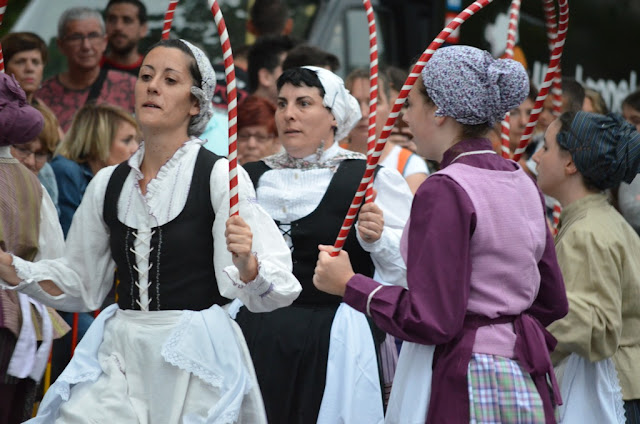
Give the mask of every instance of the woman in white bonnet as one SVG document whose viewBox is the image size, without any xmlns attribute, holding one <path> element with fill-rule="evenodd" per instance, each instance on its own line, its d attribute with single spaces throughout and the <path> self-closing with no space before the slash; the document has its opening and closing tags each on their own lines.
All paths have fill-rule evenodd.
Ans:
<svg viewBox="0 0 640 424">
<path fill-rule="evenodd" d="M 320 290 L 343 296 L 347 304 L 370 315 L 378 326 L 392 335 L 404 340 L 387 414 L 387 422 L 396 423 L 418 422 L 459 424 L 473 422 L 529 423 L 555 423 L 554 408 L 560 400 L 555 382 L 549 356 L 555 342 L 543 327 L 567 314 L 567 300 L 554 249 L 553 239 L 547 227 L 541 195 L 535 184 L 515 162 L 503 159 L 493 151 L 487 136 L 491 126 L 525 98 L 529 88 L 527 75 L 521 65 L 511 60 L 495 60 L 487 52 L 466 46 L 455 46 L 437 50 L 411 90 L 404 118 L 414 135 L 419 155 L 440 162 L 441 170 L 428 178 L 417 190 L 401 244 L 401 250 L 407 264 L 407 288 L 384 286 L 350 269 L 345 253 L 333 258 L 322 249 L 313 281 Z M 425 345 L 435 345 L 435 353 Z"/>
<path fill-rule="evenodd" d="M 136 116 L 145 139 L 137 152 L 126 162 L 100 170 L 89 185 L 68 233 L 65 257 L 31 264 L 0 250 L 0 278 L 19 290 L 62 310 L 87 311 L 99 308 L 113 283 L 116 266 L 119 284 L 116 288 L 117 303 L 103 310 L 81 341 L 70 364 L 47 392 L 33 423 L 80 422 L 148 423 L 219 422 L 267 423 L 251 361 L 241 331 L 228 315 L 225 304 L 238 297 L 251 310 L 264 312 L 290 304 L 302 290 L 291 272 L 291 255 L 270 217 L 252 200 L 256 195 L 246 173 L 239 168 L 239 215 L 229 218 L 228 161 L 201 148 L 203 141 L 193 136 L 201 132 L 210 116 L 215 77 L 210 63 L 201 50 L 184 40 L 167 40 L 154 45 L 144 58 L 135 88 Z"/>
<path fill-rule="evenodd" d="M 264 314 L 255 314 L 242 309 L 236 318 L 246 337 L 258 377 L 270 423 L 304 424 L 311 423 L 380 423 L 384 419 L 376 350 L 385 336 L 378 328 L 372 331 L 365 316 L 342 303 L 340 297 L 322 293 L 313 286 L 312 278 L 320 244 L 331 244 L 335 241 L 366 167 L 365 155 L 340 148 L 338 142 L 347 135 L 360 118 L 360 108 L 355 98 L 348 93 L 341 78 L 329 71 L 315 67 L 287 69 L 278 79 L 278 96 L 275 118 L 280 140 L 285 151 L 244 166 L 255 184 L 258 200 L 276 222 L 292 251 L 293 271 L 303 287 L 302 293 L 291 306 Z M 345 248 L 350 253 L 352 265 L 361 272 L 390 283 L 406 284 L 405 268 L 399 253 L 399 239 L 410 209 L 411 193 L 401 174 L 394 170 L 380 168 L 375 179 L 376 201 L 362 207 L 357 224 L 346 239 Z"/>
</svg>

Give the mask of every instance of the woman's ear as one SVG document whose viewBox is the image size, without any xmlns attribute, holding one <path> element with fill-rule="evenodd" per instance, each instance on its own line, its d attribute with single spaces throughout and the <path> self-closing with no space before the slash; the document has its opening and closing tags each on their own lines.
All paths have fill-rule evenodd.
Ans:
<svg viewBox="0 0 640 424">
<path fill-rule="evenodd" d="M 445 125 L 444 124 L 445 122 L 447 117 L 443 116 L 434 116 L 436 124 L 439 126 Z M 433 113 L 435 114 L 435 110 Z"/>
<path fill-rule="evenodd" d="M 569 152 L 564 152 L 562 153 L 566 155 L 566 157 L 564 161 L 564 171 L 567 176 L 573 175 L 579 172 L 571 155 Z"/>
<path fill-rule="evenodd" d="M 193 95 L 191 96 L 192 102 L 192 103 L 189 113 L 191 116 L 195 116 L 199 114 L 200 112 L 200 104 L 198 99 Z"/>
</svg>

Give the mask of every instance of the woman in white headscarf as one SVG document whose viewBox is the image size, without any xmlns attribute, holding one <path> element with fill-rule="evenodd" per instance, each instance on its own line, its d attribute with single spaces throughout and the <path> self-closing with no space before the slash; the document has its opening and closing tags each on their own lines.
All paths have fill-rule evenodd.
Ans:
<svg viewBox="0 0 640 424">
<path fill-rule="evenodd" d="M 242 333 L 223 308 L 231 299 L 238 298 L 251 310 L 264 312 L 290 304 L 300 291 L 300 286 L 292 274 L 290 253 L 269 216 L 252 199 L 256 196 L 244 170 L 239 169 L 239 216 L 229 217 L 228 162 L 200 147 L 204 142 L 192 135 L 201 133 L 210 116 L 215 78 L 212 67 L 202 51 L 184 40 L 166 40 L 155 45 L 145 56 L 135 88 L 136 114 L 145 140 L 128 162 L 102 169 L 93 178 L 76 213 L 67 238 L 65 257 L 31 264 L 0 250 L 0 278 L 20 291 L 60 309 L 70 311 L 86 311 L 98 309 L 111 288 L 115 268 L 120 282 L 116 289 L 117 303 L 105 309 L 95 320 L 76 349 L 73 360 L 48 391 L 33 422 L 83 423 L 87 422 L 214 423 L 222 422 L 261 423 L 267 422 L 255 377 Z"/>
<path fill-rule="evenodd" d="M 258 201 L 277 223 L 292 252 L 293 272 L 303 286 L 302 294 L 291 306 L 265 314 L 254 314 L 242 309 L 236 318 L 246 337 L 259 381 L 269 421 L 273 423 L 379 423 L 384 419 L 376 350 L 385 334 L 376 329 L 372 331 L 364 315 L 343 304 L 338 296 L 324 294 L 313 286 L 312 278 L 320 244 L 333 244 L 367 165 L 365 155 L 339 148 L 338 142 L 347 135 L 360 118 L 360 108 L 355 98 L 349 94 L 340 78 L 328 70 L 312 67 L 287 69 L 278 80 L 278 98 L 275 118 L 280 140 L 285 151 L 244 166 L 256 186 Z M 402 176 L 396 170 L 380 168 L 375 178 L 376 202 L 362 206 L 358 223 L 347 238 L 344 249 L 349 252 L 352 265 L 364 273 L 389 283 L 404 284 L 406 271 L 399 253 L 399 239 L 409 212 L 412 195 Z"/>
</svg>

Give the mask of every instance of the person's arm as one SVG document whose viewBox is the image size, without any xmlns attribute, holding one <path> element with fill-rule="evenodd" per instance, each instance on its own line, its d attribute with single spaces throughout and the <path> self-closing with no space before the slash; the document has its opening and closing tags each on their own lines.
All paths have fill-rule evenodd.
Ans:
<svg viewBox="0 0 640 424">
<path fill-rule="evenodd" d="M 429 171 L 425 161 L 421 157 L 414 153 L 408 159 L 404 170 L 403 175 L 413 194 L 417 191 L 421 184 L 425 181 L 429 174 Z"/>
<path fill-rule="evenodd" d="M 54 160 L 51 163 L 55 176 L 56 183 L 58 187 L 58 206 L 60 210 L 59 220 L 65 237 L 67 236 L 75 213 L 81 202 L 87 186 L 86 180 L 77 166 L 74 166 L 67 161 L 61 160 Z"/>
<path fill-rule="evenodd" d="M 406 265 L 400 253 L 399 244 L 411 207 L 413 196 L 403 178 L 396 170 L 381 168 L 378 172 L 373 185 L 376 192 L 375 204 L 377 208 L 363 206 L 359 220 L 356 224 L 357 237 L 363 249 L 371 254 L 372 260 L 379 276 L 385 283 L 406 286 Z M 382 228 L 372 233 L 363 234 L 366 228 L 380 228 L 378 222 L 382 222 Z M 369 219 L 366 214 L 377 214 L 376 209 L 381 215 L 379 219 L 371 218 L 371 222 L 364 222 Z"/>
<path fill-rule="evenodd" d="M 99 308 L 111 287 L 115 265 L 111 257 L 108 230 L 102 218 L 105 189 L 112 169 L 100 172 L 87 188 L 86 194 L 76 213 L 77 217 L 69 232 L 63 257 L 53 259 L 45 259 L 56 255 L 55 250 L 61 248 L 60 229 L 56 223 L 57 219 L 55 209 L 47 195 L 44 196 L 42 211 L 45 215 L 41 221 L 41 237 L 49 237 L 46 243 L 41 243 L 43 250 L 42 259 L 37 262 L 30 262 L 14 256 L 9 257 L 13 260 L 7 264 L 7 256 L 0 254 L 0 278 L 16 289 L 51 307 L 69 312 L 91 311 Z"/>
<path fill-rule="evenodd" d="M 568 229 L 556 247 L 558 259 L 564 278 L 569 306 L 569 312 L 565 317 L 549 325 L 548 329 L 558 341 L 555 351 L 560 353 L 575 353 L 594 362 L 610 357 L 617 351 L 622 329 L 622 290 L 621 283 L 622 267 L 620 255 L 605 240 L 588 230 Z"/>
<path fill-rule="evenodd" d="M 461 187 L 446 176 L 435 176 L 422 185 L 416 194 L 411 211 L 407 272 L 408 290 L 398 286 L 383 286 L 373 280 L 358 274 L 350 278 L 344 292 L 344 301 L 356 309 L 371 316 L 381 329 L 401 339 L 422 344 L 440 344 L 449 341 L 461 330 L 466 312 L 470 287 L 471 264 L 470 251 L 470 238 L 475 226 L 475 212 L 470 199 Z M 323 291 L 321 266 L 331 267 L 330 260 L 335 260 L 322 251 L 314 282 Z"/>
<path fill-rule="evenodd" d="M 540 275 L 540 287 L 537 296 L 532 305 L 525 313 L 529 314 L 538 319 L 543 326 L 548 326 L 553 322 L 563 317 L 568 313 L 569 307 L 564 281 L 556 255 L 553 237 L 548 227 L 546 229 L 546 244 L 542 257 L 538 263 L 538 268 Z"/>
<path fill-rule="evenodd" d="M 240 216 L 250 229 L 252 234 L 252 245 L 251 250 L 257 262 L 257 276 L 252 281 L 243 281 L 241 272 L 235 264 L 231 253 L 228 249 L 225 233 L 229 216 L 228 171 L 228 161 L 220 159 L 216 162 L 211 177 L 211 198 L 216 216 L 212 230 L 214 242 L 214 266 L 219 289 L 222 295 L 231 299 L 238 298 L 252 312 L 265 312 L 289 305 L 294 301 L 302 290 L 299 282 L 292 274 L 292 264 L 290 251 L 273 220 L 257 203 L 254 188 L 244 168 L 238 167 L 239 206 Z M 248 265 L 253 261 L 248 258 Z"/>
</svg>

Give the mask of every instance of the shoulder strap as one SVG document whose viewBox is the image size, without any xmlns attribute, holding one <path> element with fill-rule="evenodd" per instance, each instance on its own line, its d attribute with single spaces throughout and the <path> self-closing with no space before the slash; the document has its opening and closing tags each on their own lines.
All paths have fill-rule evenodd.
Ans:
<svg viewBox="0 0 640 424">
<path fill-rule="evenodd" d="M 100 93 L 106 79 L 107 74 L 108 70 L 104 67 L 102 67 L 98 76 L 95 82 L 91 85 L 89 93 L 87 98 L 84 104 L 88 104 L 96 101 Z"/>
<path fill-rule="evenodd" d="M 271 169 L 265 162 L 261 161 L 254 162 L 248 163 L 242 166 L 247 172 L 253 184 L 255 190 L 257 190 L 259 180 L 263 174 Z"/>
<path fill-rule="evenodd" d="M 130 167 L 126 160 L 116 167 L 109 180 L 105 193 L 105 200 L 103 210 L 103 218 L 106 224 L 110 227 L 117 219 L 117 203 L 125 181 L 130 171 Z"/>
<path fill-rule="evenodd" d="M 404 171 L 406 166 L 409 159 L 413 154 L 410 150 L 405 148 L 401 148 L 401 150 L 399 154 L 397 166 L 397 170 L 401 173 L 400 174 L 404 176 Z"/>
</svg>

